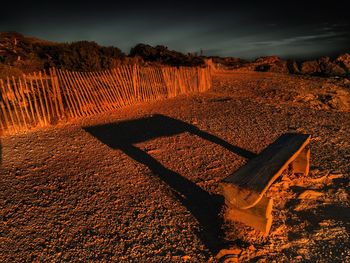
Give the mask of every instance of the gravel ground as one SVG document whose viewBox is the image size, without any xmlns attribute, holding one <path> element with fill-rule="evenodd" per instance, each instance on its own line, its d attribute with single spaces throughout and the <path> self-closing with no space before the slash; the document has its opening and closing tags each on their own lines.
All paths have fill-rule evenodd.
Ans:
<svg viewBox="0 0 350 263">
<path fill-rule="evenodd" d="M 273 262 L 350 262 L 350 179 L 350 107 L 349 82 L 345 80 L 313 78 L 266 73 L 215 74 L 213 88 L 206 93 L 133 106 L 68 125 L 62 125 L 19 135 L 1 138 L 2 151 L 0 175 L 0 262 L 218 262 L 216 256 L 220 249 L 230 249 L 230 261 Z M 246 163 L 249 158 L 262 150 L 279 136 L 288 131 L 311 133 L 311 172 L 307 178 L 293 176 L 286 171 L 266 194 L 274 197 L 273 224 L 269 237 L 264 237 L 255 231 L 239 223 L 223 222 L 221 218 L 223 202 L 218 185 L 219 181 Z"/>
</svg>

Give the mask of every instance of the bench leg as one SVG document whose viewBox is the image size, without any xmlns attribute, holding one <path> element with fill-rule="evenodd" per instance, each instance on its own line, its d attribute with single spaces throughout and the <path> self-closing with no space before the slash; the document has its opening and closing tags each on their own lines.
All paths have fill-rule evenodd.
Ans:
<svg viewBox="0 0 350 263">
<path fill-rule="evenodd" d="M 232 206 L 228 206 L 225 212 L 224 219 L 230 221 L 237 221 L 245 224 L 254 228 L 255 229 L 260 231 L 264 233 L 264 235 L 268 235 L 272 222 L 272 206 L 273 202 L 272 199 L 267 198 L 263 197 L 254 207 L 246 209 L 240 209 L 236 207 Z"/>
<path fill-rule="evenodd" d="M 305 175 L 306 176 L 308 175 L 310 166 L 310 150 L 309 145 L 307 145 L 296 158 L 292 163 L 292 164 L 293 173 L 301 173 Z"/>
</svg>

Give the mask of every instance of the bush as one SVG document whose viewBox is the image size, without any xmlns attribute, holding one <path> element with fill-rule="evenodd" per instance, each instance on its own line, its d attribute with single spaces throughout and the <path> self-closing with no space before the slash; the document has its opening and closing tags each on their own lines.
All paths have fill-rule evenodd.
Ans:
<svg viewBox="0 0 350 263">
<path fill-rule="evenodd" d="M 68 44 L 63 44 L 52 46 L 46 46 L 41 49 L 41 57 L 47 60 L 45 66 L 46 67 L 50 67 L 55 66 L 57 67 L 75 71 L 95 71 L 109 69 L 116 65 L 116 60 L 120 60 L 124 58 L 124 55 L 119 48 L 113 47 L 102 47 L 97 44 L 98 43 L 86 41 L 79 41 Z"/>
<path fill-rule="evenodd" d="M 182 53 L 175 51 L 169 50 L 167 47 L 160 45 L 153 47 L 149 45 L 143 44 L 142 43 L 137 45 L 130 50 L 129 56 L 134 57 L 141 57 L 144 61 L 157 62 L 168 65 L 175 66 L 200 66 L 205 64 L 203 58 L 197 56 L 191 55 L 185 55 Z"/>
</svg>

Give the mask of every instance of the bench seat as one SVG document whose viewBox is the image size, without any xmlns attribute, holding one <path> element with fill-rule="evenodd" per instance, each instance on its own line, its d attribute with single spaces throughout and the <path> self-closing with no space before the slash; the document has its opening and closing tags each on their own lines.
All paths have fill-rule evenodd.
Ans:
<svg viewBox="0 0 350 263">
<path fill-rule="evenodd" d="M 222 180 L 220 184 L 227 208 L 225 215 L 225 219 L 230 220 L 239 221 L 251 226 L 258 230 L 268 234 L 272 223 L 272 215 L 271 215 L 273 200 L 265 196 L 265 193 L 271 185 L 282 173 L 291 164 L 294 173 L 300 173 L 307 175 L 309 171 L 310 149 L 309 150 L 310 135 L 306 134 L 288 133 L 281 136 L 266 148 L 258 155 L 247 162 L 247 164 L 231 175 Z"/>
</svg>

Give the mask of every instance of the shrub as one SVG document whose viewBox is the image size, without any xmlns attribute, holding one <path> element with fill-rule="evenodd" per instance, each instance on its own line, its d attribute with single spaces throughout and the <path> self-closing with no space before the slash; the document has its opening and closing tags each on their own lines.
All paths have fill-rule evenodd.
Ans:
<svg viewBox="0 0 350 263">
<path fill-rule="evenodd" d="M 169 50 L 167 47 L 160 45 L 153 47 L 149 45 L 144 44 L 140 43 L 142 44 L 138 44 L 130 50 L 129 56 L 134 57 L 141 57 L 144 61 L 157 62 L 168 65 L 175 66 L 198 66 L 206 64 L 202 58 L 197 56 L 191 55 L 186 55 L 182 53 L 175 51 Z"/>
<path fill-rule="evenodd" d="M 109 69 L 115 66 L 116 60 L 120 60 L 124 58 L 124 55 L 119 48 L 113 47 L 102 47 L 97 44 L 98 43 L 86 41 L 79 41 L 68 44 L 63 44 L 52 46 L 46 46 L 42 48 L 41 53 L 41 57 L 47 60 L 45 66 L 48 67 L 55 66 L 57 67 L 75 71 L 95 71 L 100 70 Z"/>
</svg>

